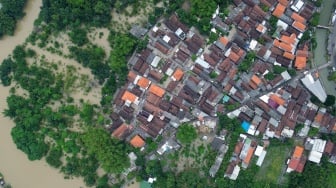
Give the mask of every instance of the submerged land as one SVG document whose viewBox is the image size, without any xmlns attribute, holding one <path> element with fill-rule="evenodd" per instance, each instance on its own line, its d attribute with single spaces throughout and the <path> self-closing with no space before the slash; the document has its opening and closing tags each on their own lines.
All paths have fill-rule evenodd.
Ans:
<svg viewBox="0 0 336 188">
<path fill-rule="evenodd" d="M 335 25 L 336 12 L 332 1 L 278 0 L 264 0 L 257 2 L 247 0 L 217 1 L 180 0 L 176 1 L 139 1 L 133 2 L 101 0 L 91 1 L 21 1 L 14 5 L 0 0 L 0 14 L 4 17 L 0 43 L 1 112 L 0 143 L 1 156 L 0 171 L 12 187 L 210 187 L 335 187 L 336 154 L 335 71 L 333 36 Z"/>
</svg>

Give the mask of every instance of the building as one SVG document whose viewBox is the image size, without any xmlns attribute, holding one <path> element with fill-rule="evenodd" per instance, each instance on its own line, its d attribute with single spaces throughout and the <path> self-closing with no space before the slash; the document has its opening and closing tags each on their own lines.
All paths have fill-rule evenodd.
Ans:
<svg viewBox="0 0 336 188">
<path fill-rule="evenodd" d="M 301 81 L 306 88 L 314 95 L 323 103 L 326 101 L 327 95 L 319 79 L 318 80 L 318 75 L 315 76 L 315 79 L 312 74 L 306 74 L 304 78 L 301 79 Z M 317 72 L 316 74 L 318 74 Z"/>
<path fill-rule="evenodd" d="M 287 163 L 288 164 L 287 173 L 294 171 L 301 173 L 303 172 L 304 166 L 307 160 L 303 153 L 304 152 L 304 148 L 300 146 L 296 146 L 291 158 Z"/>
</svg>

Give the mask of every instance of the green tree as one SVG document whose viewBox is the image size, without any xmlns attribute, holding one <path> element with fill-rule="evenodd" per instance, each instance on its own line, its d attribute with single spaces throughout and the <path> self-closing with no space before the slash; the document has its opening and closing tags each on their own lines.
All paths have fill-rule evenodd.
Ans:
<svg viewBox="0 0 336 188">
<path fill-rule="evenodd" d="M 82 137 L 82 140 L 89 153 L 96 155 L 97 158 L 103 169 L 108 172 L 115 173 L 120 173 L 126 168 L 130 165 L 129 159 L 126 153 L 126 148 L 124 144 L 116 140 L 111 138 L 110 136 L 105 130 L 97 128 L 89 128 Z"/>
<path fill-rule="evenodd" d="M 47 157 L 46 158 L 47 163 L 52 166 L 56 168 L 59 168 L 62 164 L 61 158 L 63 155 L 63 153 L 61 149 L 59 148 L 53 147 L 55 148 L 52 148 L 49 152 Z"/>
<path fill-rule="evenodd" d="M 179 126 L 177 132 L 176 137 L 181 143 L 186 144 L 190 143 L 197 138 L 197 132 L 195 128 L 191 125 L 187 124 L 183 124 Z"/>
</svg>

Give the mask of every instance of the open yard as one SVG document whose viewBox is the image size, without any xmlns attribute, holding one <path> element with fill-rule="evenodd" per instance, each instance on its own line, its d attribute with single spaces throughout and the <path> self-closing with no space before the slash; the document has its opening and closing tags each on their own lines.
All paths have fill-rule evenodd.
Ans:
<svg viewBox="0 0 336 188">
<path fill-rule="evenodd" d="M 286 170 L 285 167 L 286 161 L 288 156 L 289 156 L 291 149 L 291 145 L 282 145 L 278 146 L 270 146 L 267 150 L 267 154 L 264 162 L 256 176 L 257 179 L 260 180 L 267 181 L 271 183 L 278 184 L 278 181 L 284 170 Z"/>
</svg>

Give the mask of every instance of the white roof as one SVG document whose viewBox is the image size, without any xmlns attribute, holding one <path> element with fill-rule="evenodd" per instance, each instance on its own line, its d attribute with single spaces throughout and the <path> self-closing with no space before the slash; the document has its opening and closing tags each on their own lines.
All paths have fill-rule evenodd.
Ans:
<svg viewBox="0 0 336 188">
<path fill-rule="evenodd" d="M 263 147 L 258 145 L 254 154 L 259 157 L 261 154 L 263 150 Z"/>
<path fill-rule="evenodd" d="M 183 33 L 184 33 L 182 29 L 180 28 L 178 28 L 175 32 L 175 34 L 179 36 L 180 35 Z"/>
<path fill-rule="evenodd" d="M 323 153 L 325 147 L 327 142 L 324 140 L 319 139 L 315 139 L 314 142 L 312 150 L 315 151 L 322 153 Z"/>
<path fill-rule="evenodd" d="M 304 78 L 301 79 L 302 82 L 307 89 L 318 98 L 321 102 L 325 102 L 327 95 L 319 79 L 315 80 L 314 80 L 311 74 L 307 74 Z"/>
<path fill-rule="evenodd" d="M 230 177 L 231 180 L 236 180 L 238 176 L 240 171 L 240 168 L 237 164 L 234 168 L 234 169 Z"/>
<path fill-rule="evenodd" d="M 161 59 L 159 56 L 155 56 L 152 62 L 151 61 L 151 65 L 154 67 L 157 67 Z"/>
<path fill-rule="evenodd" d="M 206 69 L 210 68 L 210 66 L 207 62 L 202 59 L 198 57 L 195 62 L 200 65 Z"/>
<path fill-rule="evenodd" d="M 285 79 L 283 80 L 287 80 L 286 81 L 291 79 L 291 77 L 288 72 L 289 71 L 285 71 L 281 73 L 281 76 Z"/>
<path fill-rule="evenodd" d="M 255 50 L 256 47 L 258 43 L 255 39 L 252 39 L 249 45 L 249 47 L 251 50 Z"/>
<path fill-rule="evenodd" d="M 311 151 L 309 155 L 308 160 L 316 163 L 320 163 L 321 157 L 322 157 L 322 153 L 315 151 Z"/>
<path fill-rule="evenodd" d="M 285 31 L 287 29 L 288 25 L 288 24 L 279 19 L 277 23 L 277 27 L 279 27 L 279 26 L 283 28 Z"/>
<path fill-rule="evenodd" d="M 171 76 L 173 74 L 174 70 L 170 68 L 169 67 L 165 73 L 166 74 L 169 76 Z"/>
<path fill-rule="evenodd" d="M 167 44 L 169 42 L 171 38 L 167 35 L 166 34 L 163 38 L 163 39 Z"/>
<path fill-rule="evenodd" d="M 256 164 L 257 166 L 261 166 L 264 160 L 267 153 L 265 150 L 263 150 L 260 155 L 258 159 Z"/>
<path fill-rule="evenodd" d="M 269 97 L 270 96 L 264 95 L 260 97 L 260 98 L 263 102 L 268 103 Z"/>
<path fill-rule="evenodd" d="M 156 26 L 154 26 L 152 30 L 155 32 L 157 32 L 159 28 Z"/>
<path fill-rule="evenodd" d="M 297 12 L 303 7 L 304 3 L 302 0 L 298 0 L 300 1 L 297 1 L 297 3 L 292 5 L 291 8 L 295 11 Z"/>
</svg>

